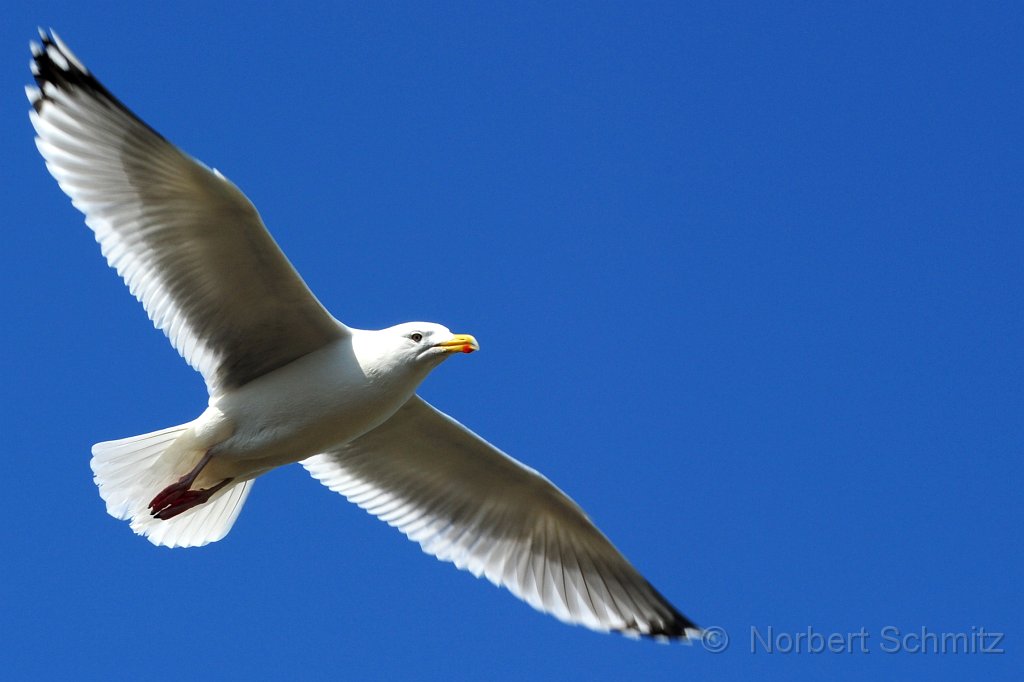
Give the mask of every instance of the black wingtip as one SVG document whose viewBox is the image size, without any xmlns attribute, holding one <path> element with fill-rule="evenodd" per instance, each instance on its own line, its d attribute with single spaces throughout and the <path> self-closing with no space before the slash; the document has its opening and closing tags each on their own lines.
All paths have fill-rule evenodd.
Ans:
<svg viewBox="0 0 1024 682">
<path fill-rule="evenodd" d="M 47 32 L 40 28 L 39 31 L 42 44 L 30 43 L 33 56 L 32 70 L 36 83 L 41 92 L 40 105 L 51 98 L 47 93 L 47 83 L 56 88 L 67 90 L 77 88 L 93 91 L 102 95 L 107 99 L 114 100 L 113 96 L 98 82 L 52 30 Z"/>
<path fill-rule="evenodd" d="M 691 620 L 684 615 L 676 608 L 648 582 L 647 586 L 668 613 L 666 618 L 660 622 L 648 622 L 646 630 L 635 623 L 631 623 L 625 628 L 618 631 L 622 634 L 631 637 L 641 637 L 661 642 L 669 642 L 676 641 L 688 643 L 699 640 L 702 636 L 702 630 Z"/>
<path fill-rule="evenodd" d="M 108 105 L 122 110 L 160 138 L 165 138 L 136 115 L 100 83 L 52 29 L 48 31 L 38 28 L 42 44 L 31 42 L 30 46 L 33 57 L 30 67 L 38 89 L 29 91 L 30 102 L 37 114 L 41 113 L 44 106 L 53 100 L 54 89 L 67 92 L 80 91 Z"/>
<path fill-rule="evenodd" d="M 624 628 L 614 630 L 614 632 L 631 639 L 646 639 L 665 644 L 676 642 L 690 644 L 701 639 L 703 635 L 703 631 L 688 621 L 674 622 L 654 627 L 649 630 L 644 630 L 635 624 L 631 624 Z"/>
<path fill-rule="evenodd" d="M 633 630 L 632 632 L 646 639 L 652 639 L 656 641 L 665 643 L 677 641 L 688 643 L 701 639 L 702 631 L 698 626 L 683 615 L 676 612 L 673 620 L 652 628 L 648 631 Z M 626 632 L 622 634 L 630 634 Z"/>
</svg>

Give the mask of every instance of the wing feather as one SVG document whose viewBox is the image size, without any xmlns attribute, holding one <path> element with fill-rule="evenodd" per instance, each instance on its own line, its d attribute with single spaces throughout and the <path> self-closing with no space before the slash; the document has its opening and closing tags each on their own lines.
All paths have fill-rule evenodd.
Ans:
<svg viewBox="0 0 1024 682">
<path fill-rule="evenodd" d="M 391 420 L 351 443 L 302 461 L 315 478 L 419 543 L 426 552 L 505 588 L 537 609 L 565 621 L 600 631 L 615 630 L 625 634 L 679 639 L 698 636 L 698 628 L 659 594 L 602 534 L 575 503 L 540 474 L 504 454 L 455 421 L 414 396 Z"/>
<path fill-rule="evenodd" d="M 349 333 L 319 303 L 268 233 L 252 203 L 230 181 L 179 150 L 125 107 L 82 64 L 55 35 L 42 33 L 42 45 L 33 45 L 32 71 L 38 86 L 26 88 L 38 148 L 55 179 L 94 232 L 103 255 L 143 305 L 154 325 L 163 331 L 184 359 L 202 374 L 212 395 L 244 384 Z"/>
</svg>

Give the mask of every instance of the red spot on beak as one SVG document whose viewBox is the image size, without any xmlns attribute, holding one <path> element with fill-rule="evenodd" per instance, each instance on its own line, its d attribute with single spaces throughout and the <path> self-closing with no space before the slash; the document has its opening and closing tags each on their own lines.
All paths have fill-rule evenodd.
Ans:
<svg viewBox="0 0 1024 682">
<path fill-rule="evenodd" d="M 467 354 L 472 352 L 472 349 L 470 345 L 467 344 L 463 346 L 462 351 L 462 352 Z"/>
</svg>

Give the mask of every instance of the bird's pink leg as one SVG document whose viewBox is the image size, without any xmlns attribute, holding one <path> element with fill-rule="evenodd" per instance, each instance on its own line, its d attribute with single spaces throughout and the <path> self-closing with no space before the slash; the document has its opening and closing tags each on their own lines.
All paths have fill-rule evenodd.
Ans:
<svg viewBox="0 0 1024 682">
<path fill-rule="evenodd" d="M 195 467 L 176 482 L 168 486 L 155 496 L 149 504 L 152 516 L 164 520 L 172 518 L 194 507 L 207 501 L 210 497 L 234 479 L 226 479 L 211 488 L 199 490 L 190 490 L 191 485 L 211 459 L 211 455 L 207 452 Z"/>
</svg>

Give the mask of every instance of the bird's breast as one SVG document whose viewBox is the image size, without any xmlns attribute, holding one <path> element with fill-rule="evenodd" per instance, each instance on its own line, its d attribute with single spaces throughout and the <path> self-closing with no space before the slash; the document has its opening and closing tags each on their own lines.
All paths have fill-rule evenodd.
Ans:
<svg viewBox="0 0 1024 682">
<path fill-rule="evenodd" d="M 354 439 L 381 424 L 398 410 L 414 393 L 417 381 L 405 382 L 365 371 L 351 350 L 351 344 L 341 341 L 314 352 L 237 389 L 211 400 L 211 409 L 221 412 L 235 426 L 232 435 L 212 449 L 217 458 L 259 461 L 261 470 L 297 461 Z"/>
</svg>

